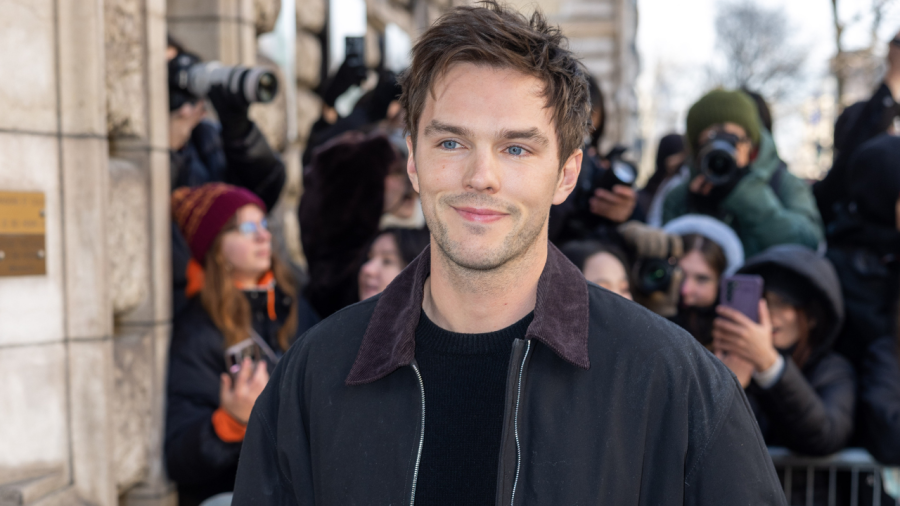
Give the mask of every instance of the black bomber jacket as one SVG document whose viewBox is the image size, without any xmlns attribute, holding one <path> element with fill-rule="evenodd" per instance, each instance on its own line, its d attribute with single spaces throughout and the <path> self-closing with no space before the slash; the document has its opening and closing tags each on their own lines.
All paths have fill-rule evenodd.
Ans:
<svg viewBox="0 0 900 506">
<path fill-rule="evenodd" d="M 523 340 L 515 341 L 510 362 L 496 497 L 497 505 L 786 505 L 776 473 L 740 385 L 727 368 L 681 329 L 631 302 L 588 282 L 552 244 L 538 286 L 534 318 Z M 430 272 L 430 249 L 426 249 L 381 295 L 339 311 L 309 331 L 286 353 L 254 408 L 243 445 L 233 500 L 233 505 L 414 505 L 425 426 L 429 421 L 423 383 L 415 361 L 415 334 L 423 297 L 423 285 Z"/>
</svg>

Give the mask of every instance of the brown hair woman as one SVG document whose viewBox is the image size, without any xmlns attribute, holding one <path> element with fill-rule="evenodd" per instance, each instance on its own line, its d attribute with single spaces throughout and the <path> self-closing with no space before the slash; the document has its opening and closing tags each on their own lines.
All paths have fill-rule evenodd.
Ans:
<svg viewBox="0 0 900 506">
<path fill-rule="evenodd" d="M 267 228 L 266 207 L 256 195 L 242 188 L 216 183 L 175 191 L 172 200 L 173 216 L 189 245 L 193 258 L 189 269 L 188 306 L 174 322 L 169 361 L 165 450 L 168 474 L 178 485 L 180 505 L 195 505 L 214 495 L 232 490 L 244 431 L 255 401 L 267 383 L 269 370 L 300 334 L 314 324 L 317 318 L 307 303 L 300 298 L 287 269 L 273 256 L 271 235 Z M 257 363 L 247 357 L 228 368 L 225 349 L 240 343 L 250 345 L 260 359 Z"/>
</svg>

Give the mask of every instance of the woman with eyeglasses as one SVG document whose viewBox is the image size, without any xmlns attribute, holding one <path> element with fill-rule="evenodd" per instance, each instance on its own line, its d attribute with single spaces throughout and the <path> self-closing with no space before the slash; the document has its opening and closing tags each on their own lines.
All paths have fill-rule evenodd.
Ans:
<svg viewBox="0 0 900 506">
<path fill-rule="evenodd" d="M 189 244 L 193 260 L 189 270 L 189 306 L 174 322 L 169 361 L 165 447 L 168 476 L 178 484 L 179 504 L 183 506 L 197 505 L 211 496 L 232 490 L 244 432 L 252 407 L 268 381 L 269 372 L 294 340 L 318 320 L 307 302 L 300 297 L 286 267 L 273 256 L 271 235 L 267 228 L 265 204 L 254 194 L 244 189 L 220 183 L 212 183 L 194 188 L 180 188 L 172 196 L 172 216 Z"/>
</svg>

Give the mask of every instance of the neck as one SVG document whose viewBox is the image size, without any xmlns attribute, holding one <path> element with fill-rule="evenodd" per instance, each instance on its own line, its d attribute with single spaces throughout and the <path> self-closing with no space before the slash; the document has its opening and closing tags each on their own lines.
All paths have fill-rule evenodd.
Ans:
<svg viewBox="0 0 900 506">
<path fill-rule="evenodd" d="M 430 320 L 445 330 L 470 334 L 491 332 L 505 328 L 517 322 L 535 309 L 538 281 L 546 263 L 548 244 L 544 235 L 518 257 L 495 269 L 484 271 L 467 269 L 452 262 L 432 241 L 431 256 L 431 273 L 424 287 L 423 309 Z"/>
</svg>

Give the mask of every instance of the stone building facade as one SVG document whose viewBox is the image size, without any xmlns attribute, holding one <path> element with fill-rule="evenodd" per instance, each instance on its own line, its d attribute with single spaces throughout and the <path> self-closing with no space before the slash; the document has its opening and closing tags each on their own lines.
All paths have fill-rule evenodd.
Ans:
<svg viewBox="0 0 900 506">
<path fill-rule="evenodd" d="M 322 41 L 328 15 L 326 0 L 0 0 L 0 66 L 6 77 L 0 87 L 0 192 L 42 192 L 46 274 L 0 277 L 0 505 L 175 505 L 174 488 L 165 478 L 161 451 L 167 354 L 171 323 L 168 109 L 165 48 L 167 32 L 206 59 L 218 59 L 227 64 L 273 64 L 258 54 L 258 36 L 274 29 L 280 11 L 293 28 L 295 64 L 282 78 L 282 91 L 274 103 L 250 110 L 271 142 L 284 154 L 290 181 L 275 213 L 285 249 L 302 264 L 295 210 L 300 196 L 300 151 L 321 106 L 314 90 L 321 82 Z M 627 141 L 633 128 L 634 31 L 636 11 L 633 0 L 547 0 L 542 6 L 572 37 L 572 43 L 604 85 L 611 119 L 610 135 Z M 451 0 L 366 0 L 369 62 L 378 62 L 378 36 L 392 23 L 414 38 L 451 4 Z M 282 12 L 283 5 L 293 5 L 293 13 Z"/>
</svg>

